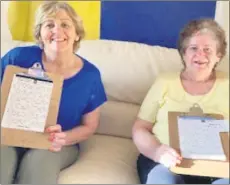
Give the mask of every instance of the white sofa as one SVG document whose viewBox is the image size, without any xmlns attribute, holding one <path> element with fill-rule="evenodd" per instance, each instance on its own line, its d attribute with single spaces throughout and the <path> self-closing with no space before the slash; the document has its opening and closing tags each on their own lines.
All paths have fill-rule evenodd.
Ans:
<svg viewBox="0 0 230 185">
<path fill-rule="evenodd" d="M 103 105 L 101 115 L 100 125 L 96 134 L 81 144 L 81 153 L 78 161 L 74 164 L 61 172 L 58 182 L 61 184 L 135 184 L 140 183 L 138 177 L 136 167 L 136 161 L 138 152 L 131 139 L 131 129 L 143 99 L 156 76 L 161 72 L 179 70 L 183 67 L 177 49 L 170 49 L 162 47 L 128 42 L 101 40 L 95 40 L 93 41 L 83 41 L 78 53 L 96 65 L 100 69 L 103 81 L 109 101 Z M 1 41 L 1 53 L 2 57 L 9 49 L 18 46 L 34 44 L 16 41 Z M 229 60 L 225 59 L 219 67 L 221 70 L 228 71 Z"/>
</svg>

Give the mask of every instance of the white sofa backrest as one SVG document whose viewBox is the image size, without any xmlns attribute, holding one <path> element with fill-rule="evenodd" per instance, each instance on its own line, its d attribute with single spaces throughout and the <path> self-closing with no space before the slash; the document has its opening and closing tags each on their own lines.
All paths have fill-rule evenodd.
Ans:
<svg viewBox="0 0 230 185">
<path fill-rule="evenodd" d="M 168 71 L 175 71 L 183 69 L 181 58 L 178 53 L 177 49 L 171 49 L 163 47 L 155 46 L 150 46 L 148 45 L 130 42 L 117 41 L 101 40 L 93 41 L 83 41 L 79 50 L 78 53 L 96 65 L 100 69 L 106 89 L 108 95 L 111 100 L 133 103 L 140 105 L 144 98 L 148 90 L 154 81 L 156 76 L 160 73 Z M 228 72 L 229 60 L 227 55 L 224 60 L 218 68 L 224 71 Z"/>
<path fill-rule="evenodd" d="M 179 70 L 183 67 L 182 64 L 181 59 L 176 49 L 170 49 L 162 47 L 128 42 L 103 40 L 92 40 L 90 41 L 83 41 L 79 50 L 78 53 L 79 54 L 94 64 L 99 68 L 109 101 L 102 106 L 101 121 L 97 133 L 131 138 L 131 134 L 132 126 L 138 113 L 140 104 L 141 104 L 148 90 L 159 73 L 167 71 Z M 14 47 L 19 46 L 33 45 L 34 43 L 29 42 L 9 41 L 1 41 L 1 54 L 2 56 L 9 50 Z M 225 58 L 220 67 L 223 71 L 228 71 L 229 59 Z"/>
<path fill-rule="evenodd" d="M 180 70 L 183 66 L 177 50 L 156 46 L 151 46 L 143 44 L 130 42 L 103 40 L 89 40 L 85 41 L 82 41 L 79 51 L 77 53 L 87 59 L 98 67 L 101 73 L 108 97 L 112 100 L 132 103 L 140 105 L 144 98 L 148 90 L 154 81 L 156 76 L 161 72 L 170 71 L 175 71 Z M 18 46 L 24 46 L 33 45 L 33 42 L 27 42 L 7 40 L 1 40 L 1 56 L 11 49 Z M 218 69 L 229 73 L 229 56 L 225 56 L 225 57 L 218 67 Z"/>
<path fill-rule="evenodd" d="M 134 43 L 130 42 L 114 41 L 104 40 L 99 40 L 95 41 L 86 41 L 82 42 L 80 49 L 78 53 L 96 65 L 100 69 L 104 84 L 108 95 L 110 99 L 118 101 L 133 103 L 140 105 L 149 88 L 155 79 L 159 72 L 176 70 L 180 70 L 182 67 L 181 59 L 176 49 L 170 49 L 162 47 L 156 46 L 151 46 L 143 44 Z"/>
</svg>

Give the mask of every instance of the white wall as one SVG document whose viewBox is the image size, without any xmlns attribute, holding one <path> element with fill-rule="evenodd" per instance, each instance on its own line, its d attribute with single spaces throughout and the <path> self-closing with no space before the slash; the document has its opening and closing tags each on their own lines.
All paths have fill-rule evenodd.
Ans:
<svg viewBox="0 0 230 185">
<path fill-rule="evenodd" d="M 8 41 L 12 39 L 12 37 L 8 27 L 7 20 L 7 13 L 9 1 L 1 1 L 1 41 Z"/>
<path fill-rule="evenodd" d="M 226 33 L 227 39 L 227 40 L 229 43 L 229 1 L 218 1 L 217 4 L 216 10 L 216 14 L 215 18 L 218 23 L 223 27 Z M 228 56 L 229 54 L 229 49 L 228 50 Z M 229 48 L 229 44 L 228 44 L 228 48 Z"/>
<path fill-rule="evenodd" d="M 227 50 L 227 54 L 223 60 L 220 64 L 219 68 L 222 70 L 229 72 L 229 1 L 217 1 L 216 13 L 215 18 L 218 23 L 222 26 L 226 33 L 227 40 L 228 44 Z"/>
</svg>

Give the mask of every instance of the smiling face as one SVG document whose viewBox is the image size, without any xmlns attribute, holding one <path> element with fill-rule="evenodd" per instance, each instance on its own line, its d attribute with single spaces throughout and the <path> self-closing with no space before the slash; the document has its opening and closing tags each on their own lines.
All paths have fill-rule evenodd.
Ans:
<svg viewBox="0 0 230 185">
<path fill-rule="evenodd" d="M 73 53 L 73 45 L 75 41 L 79 39 L 79 37 L 77 36 L 75 27 L 73 22 L 69 15 L 67 14 L 65 10 L 60 9 L 55 15 L 56 16 L 48 16 L 42 24 L 40 32 L 40 38 L 43 44 L 44 49 L 49 50 L 47 51 L 57 52 L 72 51 Z"/>
<path fill-rule="evenodd" d="M 185 63 L 186 70 L 189 71 L 193 72 L 195 74 L 201 74 L 205 75 L 211 74 L 216 64 L 220 61 L 221 55 L 217 52 L 218 50 L 218 43 L 214 36 L 211 32 L 198 32 L 198 33 L 191 37 L 188 41 L 187 46 L 184 52 L 183 59 Z"/>
</svg>

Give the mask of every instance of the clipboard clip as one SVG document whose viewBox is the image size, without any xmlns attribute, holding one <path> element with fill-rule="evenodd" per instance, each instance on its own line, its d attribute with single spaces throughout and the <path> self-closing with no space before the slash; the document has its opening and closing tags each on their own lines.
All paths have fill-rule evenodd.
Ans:
<svg viewBox="0 0 230 185">
<path fill-rule="evenodd" d="M 196 119 L 198 118 L 202 120 L 204 123 L 205 121 L 204 117 L 206 117 L 204 114 L 202 108 L 198 105 L 200 104 L 194 103 L 192 107 L 190 107 L 189 112 L 184 113 L 183 112 L 181 116 L 183 117 L 196 118 Z"/>
<path fill-rule="evenodd" d="M 28 74 L 35 77 L 44 78 L 44 70 L 43 72 L 41 64 L 37 62 L 38 63 L 35 63 L 32 67 L 28 69 Z"/>
<path fill-rule="evenodd" d="M 25 77 L 29 78 L 34 79 L 34 83 L 37 83 L 37 80 L 51 82 L 53 81 L 47 76 L 42 68 L 41 64 L 39 62 L 35 62 L 37 63 L 34 63 L 32 67 L 28 69 L 28 70 L 27 74 L 26 72 L 18 74 L 16 75 L 19 76 Z"/>
<path fill-rule="evenodd" d="M 188 115 L 191 116 L 202 116 L 200 117 L 204 116 L 204 114 L 202 108 L 198 105 L 200 104 L 194 103 L 193 105 L 189 110 Z"/>
<path fill-rule="evenodd" d="M 206 120 L 212 120 L 219 119 L 223 119 L 223 117 L 222 116 L 217 114 L 217 115 L 212 114 L 208 113 L 204 113 L 202 109 L 198 103 L 194 103 L 192 107 L 190 107 L 189 112 L 184 112 L 178 117 L 185 117 L 194 119 L 198 119 L 202 121 L 202 122 L 206 122 Z"/>
</svg>

